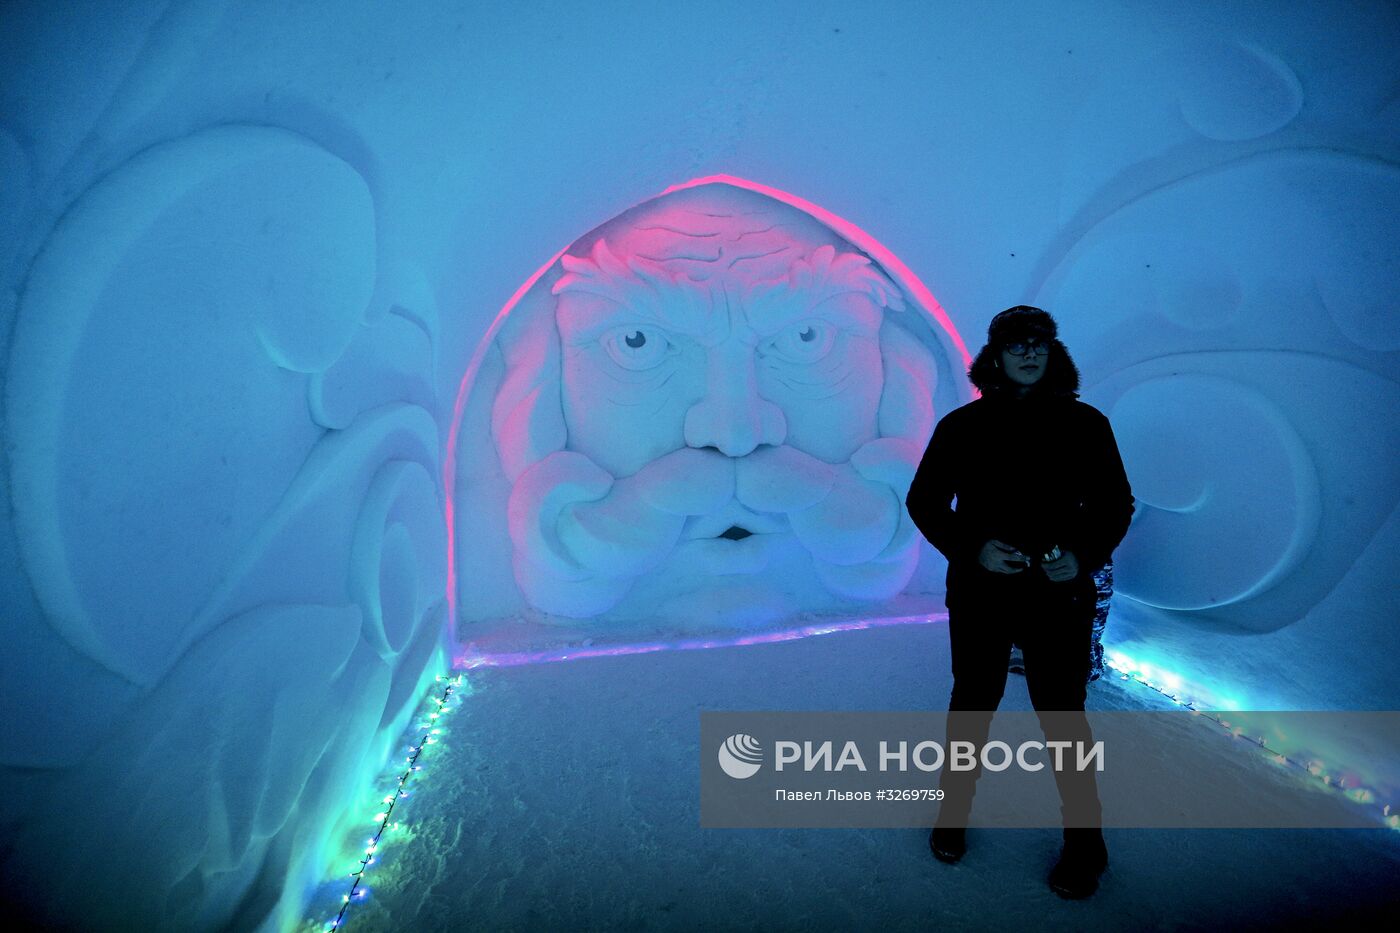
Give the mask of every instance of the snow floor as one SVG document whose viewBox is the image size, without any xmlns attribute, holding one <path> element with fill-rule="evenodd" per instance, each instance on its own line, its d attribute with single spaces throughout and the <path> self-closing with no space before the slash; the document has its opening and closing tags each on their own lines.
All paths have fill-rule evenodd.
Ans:
<svg viewBox="0 0 1400 933">
<path fill-rule="evenodd" d="M 966 859 L 952 867 L 931 859 L 923 829 L 704 830 L 699 826 L 698 713 L 704 709 L 945 709 L 950 683 L 946 626 L 941 622 L 830 634 L 774 644 L 595 658 L 469 672 L 470 688 L 418 792 L 402 802 L 410 839 L 396 841 L 366 876 L 372 893 L 346 915 L 351 931 L 776 929 L 833 930 L 999 929 L 1086 930 L 1308 929 L 1393 919 L 1400 893 L 1400 831 L 1108 830 L 1111 866 L 1093 899 L 1067 903 L 1048 890 L 1044 879 L 1059 850 L 1058 830 L 971 830 Z M 1090 688 L 1090 709 L 1157 709 L 1171 706 L 1147 687 L 1118 680 L 1112 674 Z M 1012 676 L 1002 709 L 1030 709 L 1023 678 Z M 1260 755 L 1222 742 L 1243 768 L 1269 768 Z"/>
</svg>

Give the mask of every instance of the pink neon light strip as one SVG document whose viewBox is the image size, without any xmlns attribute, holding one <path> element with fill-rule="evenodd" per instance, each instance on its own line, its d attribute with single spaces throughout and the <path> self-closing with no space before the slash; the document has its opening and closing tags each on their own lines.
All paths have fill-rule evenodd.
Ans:
<svg viewBox="0 0 1400 933">
<path fill-rule="evenodd" d="M 519 287 L 502 308 L 477 346 L 459 384 L 442 462 L 445 506 L 447 571 L 446 578 L 446 594 L 450 624 L 454 626 L 457 618 L 455 540 L 455 493 L 456 449 L 462 420 L 469 391 L 492 340 L 513 308 L 537 281 L 541 278 L 566 250 L 567 246 L 558 251 Z"/>
<path fill-rule="evenodd" d="M 732 647 L 788 641 L 813 636 L 896 625 L 929 624 L 947 620 L 947 613 L 932 613 L 920 615 L 819 623 L 797 628 L 752 635 L 738 635 L 722 638 L 684 640 L 675 642 L 645 642 L 596 647 L 582 647 L 533 652 L 487 653 L 463 653 L 454 660 L 453 670 L 468 670 L 486 667 L 506 667 L 599 657 L 609 657 L 672 650 L 693 650 Z"/>
</svg>

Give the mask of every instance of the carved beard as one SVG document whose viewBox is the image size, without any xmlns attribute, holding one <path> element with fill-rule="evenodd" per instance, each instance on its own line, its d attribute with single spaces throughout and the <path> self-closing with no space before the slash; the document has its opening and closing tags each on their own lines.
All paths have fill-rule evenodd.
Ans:
<svg viewBox="0 0 1400 933">
<path fill-rule="evenodd" d="M 860 598 L 883 598 L 898 592 L 909 579 L 918 539 L 902 503 L 923 448 L 901 438 L 879 438 L 861 447 L 849 462 L 833 466 L 788 446 L 763 448 L 737 460 L 709 449 L 684 448 L 658 458 L 630 477 L 614 478 L 582 453 L 566 450 L 551 454 L 523 473 L 511 492 L 508 517 L 517 579 L 532 605 L 564 616 L 588 617 L 608 610 L 622 598 L 636 578 L 651 572 L 674 554 L 694 573 L 713 575 L 757 573 L 765 568 L 772 549 L 786 536 L 796 540 L 809 555 L 820 578 L 833 593 Z"/>
</svg>

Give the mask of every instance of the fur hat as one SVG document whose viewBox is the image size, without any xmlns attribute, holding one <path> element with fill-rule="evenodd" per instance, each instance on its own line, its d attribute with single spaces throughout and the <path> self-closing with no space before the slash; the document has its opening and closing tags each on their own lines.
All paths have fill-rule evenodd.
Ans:
<svg viewBox="0 0 1400 933">
<path fill-rule="evenodd" d="M 1005 393 L 1016 388 L 1000 368 L 1000 357 L 1007 344 L 1020 340 L 1044 339 L 1050 347 L 1045 373 L 1032 391 L 1038 396 L 1055 395 L 1077 396 L 1080 380 L 1079 373 L 1066 347 L 1057 339 L 1058 327 L 1048 312 L 1032 306 L 1018 305 L 997 314 L 989 324 L 987 343 L 976 356 L 969 370 L 969 379 L 983 395 Z"/>
<path fill-rule="evenodd" d="M 990 323 L 988 331 L 988 343 L 1000 349 L 1013 341 L 1031 338 L 1041 338 L 1047 341 L 1054 340 L 1057 336 L 1057 325 L 1049 313 L 1039 308 L 1025 305 L 1018 305 L 1001 312 L 994 317 Z"/>
</svg>

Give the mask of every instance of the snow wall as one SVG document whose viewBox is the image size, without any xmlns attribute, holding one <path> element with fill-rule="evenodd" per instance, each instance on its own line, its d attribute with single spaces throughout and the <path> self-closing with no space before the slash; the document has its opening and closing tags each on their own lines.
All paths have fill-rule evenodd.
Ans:
<svg viewBox="0 0 1400 933">
<path fill-rule="evenodd" d="M 918 277 L 974 352 L 992 313 L 1022 301 L 1052 310 L 1084 376 L 1084 398 L 1111 416 L 1140 507 L 1119 556 L 1109 646 L 1206 683 L 1238 707 L 1396 709 L 1400 690 L 1390 638 L 1397 615 L 1400 316 L 1395 310 L 1400 202 L 1400 19 L 1391 4 L 1035 3 L 701 4 L 245 3 L 196 0 L 166 3 L 8 3 L 0 14 L 0 358 L 4 366 L 1 541 L 4 895 L 43 917 L 92 928 L 274 928 L 296 922 L 302 892 L 328 869 L 325 841 L 394 745 L 424 684 L 476 629 L 543 611 L 527 599 L 504 528 L 509 486 L 487 406 L 457 410 L 501 351 L 492 324 L 529 277 L 564 249 L 679 182 L 720 173 L 792 193 L 861 229 Z M 915 337 L 934 361 L 935 418 L 967 394 L 955 353 L 927 316 Z M 937 597 L 943 562 L 922 544 L 903 591 Z M 781 612 L 678 615 L 671 627 L 782 624 Z M 446 504 L 475 497 L 495 518 L 455 511 L 455 585 L 448 587 Z M 796 611 L 849 610 L 840 591 L 807 589 Z M 494 491 L 443 472 L 452 459 L 491 472 Z M 628 621 L 605 611 L 588 622 L 604 638 Z"/>
</svg>

